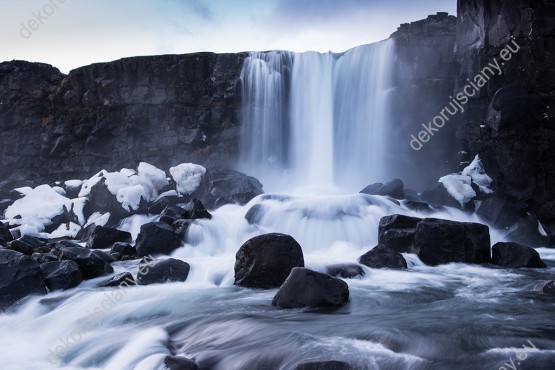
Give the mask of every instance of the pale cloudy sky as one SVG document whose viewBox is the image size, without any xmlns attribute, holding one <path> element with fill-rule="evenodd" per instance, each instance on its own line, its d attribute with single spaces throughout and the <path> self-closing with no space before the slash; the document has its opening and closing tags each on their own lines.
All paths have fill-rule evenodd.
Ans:
<svg viewBox="0 0 555 370">
<path fill-rule="evenodd" d="M 282 49 L 296 51 L 316 50 L 341 52 L 355 46 L 385 39 L 402 23 L 418 20 L 442 10 L 456 15 L 456 0 L 0 0 L 0 61 L 19 59 L 49 63 L 66 72 L 79 66 L 137 55 L 178 54 L 201 51 L 224 52 L 255 51 Z"/>
</svg>

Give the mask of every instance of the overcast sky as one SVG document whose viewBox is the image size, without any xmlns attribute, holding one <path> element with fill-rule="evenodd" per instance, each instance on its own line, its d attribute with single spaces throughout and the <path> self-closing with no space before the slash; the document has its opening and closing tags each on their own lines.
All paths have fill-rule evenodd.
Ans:
<svg viewBox="0 0 555 370">
<path fill-rule="evenodd" d="M 317 50 L 341 52 L 355 46 L 385 39 L 402 23 L 418 20 L 440 11 L 456 14 L 456 0 L 0 0 L 0 61 L 19 59 L 49 63 L 66 72 L 79 66 L 137 55 L 177 54 L 201 51 L 232 52 L 283 49 L 295 51 Z"/>
</svg>

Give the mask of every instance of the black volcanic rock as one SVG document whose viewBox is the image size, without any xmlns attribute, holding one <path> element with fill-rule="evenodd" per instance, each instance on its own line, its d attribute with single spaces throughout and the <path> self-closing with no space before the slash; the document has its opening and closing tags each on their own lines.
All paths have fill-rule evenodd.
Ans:
<svg viewBox="0 0 555 370">
<path fill-rule="evenodd" d="M 483 263 L 487 263 L 491 261 L 490 250 L 490 241 L 489 228 L 485 225 L 474 223 L 465 223 L 446 220 L 434 219 L 423 219 L 416 225 L 415 247 L 419 252 L 419 258 L 425 263 L 431 266 L 453 262 L 478 264 Z"/>
<path fill-rule="evenodd" d="M 460 0 L 458 8 L 459 12 L 456 48 L 456 57 L 460 67 L 458 79 L 460 90 L 469 78 L 474 78 L 489 61 L 496 59 L 503 63 L 502 74 L 497 74 L 470 100 L 461 116 L 461 124 L 456 135 L 464 145 L 463 149 L 473 156 L 479 154 L 489 176 L 493 179 L 497 193 L 511 202 L 525 205 L 545 225 L 555 225 L 555 215 L 550 211 L 555 200 L 555 152 L 550 149 L 555 138 L 555 50 L 553 39 L 555 3 L 551 1 L 506 1 Z M 513 50 L 510 60 L 502 61 L 499 52 L 509 45 Z"/>
<path fill-rule="evenodd" d="M 169 254 L 173 251 L 181 246 L 181 241 L 174 232 L 171 226 L 163 222 L 156 222 L 152 223 L 148 223 L 141 226 L 140 231 L 137 238 L 135 247 L 139 256 L 146 256 L 154 254 Z"/>
<path fill-rule="evenodd" d="M 294 267 L 304 267 L 304 259 L 301 247 L 294 238 L 289 235 L 274 233 L 257 236 L 250 239 L 241 246 L 236 255 L 235 272 L 235 284 L 242 286 L 254 288 L 272 288 L 279 287 L 289 275 L 291 271 Z"/>
<path fill-rule="evenodd" d="M 368 186 L 359 192 L 361 193 L 371 195 L 376 195 L 389 196 L 396 199 L 404 199 L 404 184 L 402 180 L 398 179 L 395 179 L 391 181 L 384 184 L 380 183 L 373 184 Z"/>
<path fill-rule="evenodd" d="M 53 67 L 42 64 L 17 61 L 0 63 L 0 124 L 3 131 L 0 156 L 0 173 L 18 175 L 41 181 L 76 178 L 86 178 L 92 171 L 108 168 L 130 167 L 145 158 L 158 168 L 169 168 L 176 163 L 189 162 L 204 164 L 215 163 L 224 166 L 232 164 L 238 153 L 238 119 L 237 110 L 239 99 L 236 87 L 246 53 L 230 54 L 199 53 L 186 55 L 171 55 L 129 58 L 107 63 L 100 63 L 76 69 L 66 77 Z"/>
<path fill-rule="evenodd" d="M 499 266 L 511 268 L 543 268 L 548 267 L 541 259 L 537 251 L 530 247 L 516 243 L 510 242 L 499 242 L 492 246 L 492 263 Z"/>
<path fill-rule="evenodd" d="M 359 258 L 359 263 L 360 263 L 371 268 L 381 268 L 402 269 L 406 269 L 407 265 L 406 261 L 402 255 L 398 252 L 392 249 L 379 245 L 363 255 Z"/>
<path fill-rule="evenodd" d="M 86 247 L 92 249 L 102 249 L 110 247 L 117 242 L 130 242 L 132 238 L 131 233 L 112 228 L 101 226 L 95 226 L 86 244 Z"/>
<path fill-rule="evenodd" d="M 202 200 L 208 209 L 213 209 L 226 204 L 237 204 L 244 205 L 253 198 L 264 193 L 262 184 L 255 178 L 234 170 L 221 170 L 212 170 L 207 172 L 205 180 L 206 181 L 207 193 Z"/>
<path fill-rule="evenodd" d="M 81 272 L 77 263 L 70 260 L 60 261 L 49 262 L 39 265 L 46 277 L 44 282 L 50 291 L 68 289 L 75 287 L 80 284 L 83 279 Z"/>
<path fill-rule="evenodd" d="M 272 305 L 282 308 L 320 307 L 333 306 L 340 306 L 346 303 L 349 298 L 349 292 L 348 285 L 340 279 L 301 267 L 294 267 L 285 281 L 273 298 Z"/>
<path fill-rule="evenodd" d="M 154 261 L 147 263 L 141 263 L 139 267 L 139 271 L 136 279 L 139 285 L 145 285 L 169 282 L 181 282 L 186 281 L 190 270 L 189 264 L 183 261 L 171 258 L 163 260 Z"/>
<path fill-rule="evenodd" d="M 381 218 L 380 221 L 378 231 L 378 244 L 400 253 L 418 253 L 418 250 L 414 247 L 414 242 L 416 231 L 416 225 L 423 219 L 402 215 L 391 215 Z"/>
<path fill-rule="evenodd" d="M 18 252 L 0 249 L 0 305 L 10 304 L 19 299 L 31 294 L 45 294 L 46 292 L 44 281 L 45 275 L 41 270 L 39 264 L 30 257 Z"/>
</svg>

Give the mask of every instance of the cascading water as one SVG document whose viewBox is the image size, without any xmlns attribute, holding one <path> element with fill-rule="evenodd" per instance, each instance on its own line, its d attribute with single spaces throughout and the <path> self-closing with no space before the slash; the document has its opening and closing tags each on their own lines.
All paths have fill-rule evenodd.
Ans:
<svg viewBox="0 0 555 370">
<path fill-rule="evenodd" d="M 194 359 L 200 369 L 223 370 L 294 370 L 300 362 L 320 360 L 342 360 L 359 370 L 390 369 L 436 370 L 473 368 L 477 370 L 501 369 L 523 345 L 539 347 L 526 353 L 520 369 L 550 370 L 555 356 L 555 330 L 547 319 L 552 314 L 553 302 L 530 292 L 537 282 L 552 278 L 553 268 L 538 270 L 505 270 L 455 263 L 435 267 L 425 266 L 414 254 L 405 254 L 408 270 L 371 269 L 361 266 L 366 275 L 344 280 L 349 284 L 350 302 L 337 310 L 281 310 L 270 306 L 276 290 L 245 289 L 233 286 L 235 255 L 239 247 L 252 236 L 273 232 L 289 234 L 301 244 L 306 267 L 325 273 L 329 264 L 356 263 L 358 257 L 376 245 L 379 218 L 394 214 L 480 222 L 477 216 L 447 207 L 422 214 L 386 197 L 361 194 L 312 195 L 263 194 L 244 206 L 226 205 L 212 212 L 213 218 L 196 220 L 189 225 L 186 243 L 170 256 L 188 262 L 192 268 L 185 282 L 118 288 L 97 288 L 108 275 L 81 283 L 77 288 L 49 293 L 46 297 L 31 297 L 0 315 L 0 369 L 13 370 L 57 369 L 76 370 L 164 370 L 164 358 L 171 353 Z M 243 69 L 243 139 L 242 162 L 248 173 L 259 176 L 267 189 L 291 190 L 304 185 L 337 185 L 343 194 L 387 177 L 387 153 L 393 44 L 389 41 L 336 54 L 272 52 L 250 54 Z M 157 217 L 136 215 L 122 221 L 119 227 L 136 237 L 140 225 Z M 127 271 L 137 275 L 138 260 L 113 262 L 116 274 Z M 554 250 L 540 249 L 541 257 L 553 267 L 555 258 Z M 502 239 L 502 234 L 491 229 L 492 243 Z"/>
<path fill-rule="evenodd" d="M 244 89 L 243 98 L 243 153 L 240 166 L 259 177 L 267 184 L 278 184 L 282 190 L 284 185 L 305 187 L 316 184 L 321 187 L 337 185 L 344 190 L 357 190 L 371 182 L 387 179 L 386 155 L 391 106 L 392 72 L 394 61 L 394 41 L 388 40 L 380 43 L 358 47 L 341 54 L 308 52 L 295 54 L 270 52 L 266 53 L 252 53 L 244 64 L 242 75 Z"/>
</svg>

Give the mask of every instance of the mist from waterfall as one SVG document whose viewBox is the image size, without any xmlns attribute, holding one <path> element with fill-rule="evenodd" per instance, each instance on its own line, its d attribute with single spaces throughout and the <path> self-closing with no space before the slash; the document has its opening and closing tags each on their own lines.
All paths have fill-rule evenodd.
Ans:
<svg viewBox="0 0 555 370">
<path fill-rule="evenodd" d="M 239 167 L 262 180 L 268 190 L 277 190 L 314 187 L 340 189 L 344 191 L 357 191 L 369 183 L 388 180 L 388 168 L 391 164 L 386 159 L 391 112 L 392 68 L 394 61 L 394 40 L 387 40 L 379 43 L 358 47 L 341 54 L 308 52 L 304 53 L 283 52 L 251 53 L 244 63 L 241 78 L 243 84 L 242 99 L 242 147 Z"/>
</svg>

